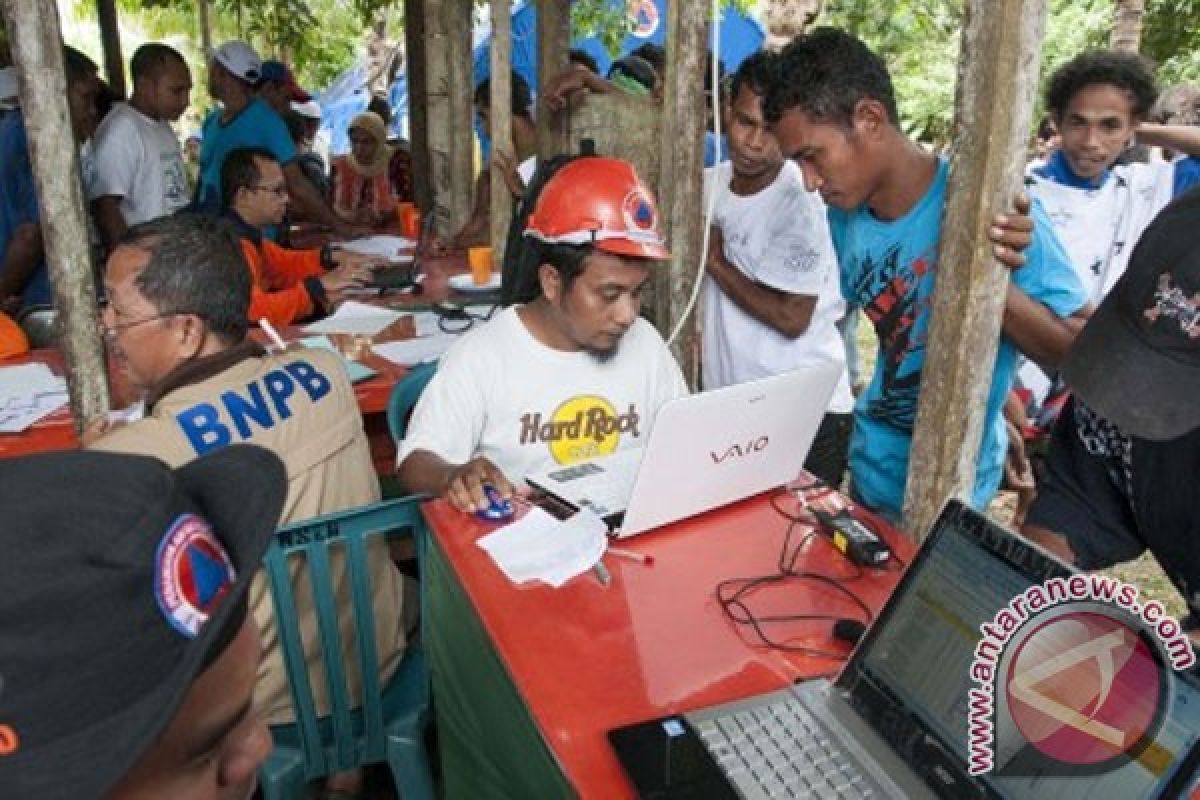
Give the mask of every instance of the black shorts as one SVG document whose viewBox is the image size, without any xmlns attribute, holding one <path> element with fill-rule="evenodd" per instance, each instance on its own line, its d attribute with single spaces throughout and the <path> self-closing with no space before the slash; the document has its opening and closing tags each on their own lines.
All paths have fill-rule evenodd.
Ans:
<svg viewBox="0 0 1200 800">
<path fill-rule="evenodd" d="M 1026 524 L 1038 526 L 1065 536 L 1075 556 L 1077 566 L 1084 570 L 1095 570 L 1137 558 L 1147 548 L 1147 543 L 1141 538 L 1131 505 L 1121 488 L 1109 458 L 1089 452 L 1078 434 L 1073 400 L 1063 411 L 1055 425 L 1044 464 L 1044 474 L 1038 484 L 1038 495 L 1026 518 Z"/>
</svg>

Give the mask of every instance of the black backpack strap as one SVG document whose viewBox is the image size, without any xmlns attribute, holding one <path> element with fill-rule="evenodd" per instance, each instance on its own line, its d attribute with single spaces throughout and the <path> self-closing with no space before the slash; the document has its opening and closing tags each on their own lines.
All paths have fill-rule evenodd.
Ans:
<svg viewBox="0 0 1200 800">
<path fill-rule="evenodd" d="M 537 272 L 539 261 L 537 242 L 523 235 L 529 219 L 544 186 L 563 166 L 580 157 L 595 155 L 594 142 L 585 139 L 581 144 L 581 152 L 577 155 L 560 155 L 539 163 L 525 192 L 516 205 L 506 238 L 505 253 L 501 269 L 502 276 L 501 305 L 506 306 L 533 301 L 540 293 Z"/>
</svg>

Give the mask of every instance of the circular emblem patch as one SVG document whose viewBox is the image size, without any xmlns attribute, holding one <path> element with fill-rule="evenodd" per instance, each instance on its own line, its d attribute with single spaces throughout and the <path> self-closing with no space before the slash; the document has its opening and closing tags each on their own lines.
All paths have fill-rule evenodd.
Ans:
<svg viewBox="0 0 1200 800">
<path fill-rule="evenodd" d="M 660 16 L 657 6 L 653 0 L 630 0 L 628 5 L 629 15 L 633 22 L 632 35 L 639 38 L 648 38 L 654 35 L 660 25 Z"/>
<path fill-rule="evenodd" d="M 195 638 L 235 581 L 236 575 L 232 562 L 204 519 L 190 512 L 177 518 L 162 537 L 157 551 L 155 570 L 155 596 L 159 607 L 168 622 L 185 637 Z"/>
<path fill-rule="evenodd" d="M 645 189 L 638 187 L 629 192 L 622 201 L 622 212 L 624 221 L 628 231 L 640 233 L 649 236 L 658 236 L 657 214 L 654 204 Z"/>
</svg>

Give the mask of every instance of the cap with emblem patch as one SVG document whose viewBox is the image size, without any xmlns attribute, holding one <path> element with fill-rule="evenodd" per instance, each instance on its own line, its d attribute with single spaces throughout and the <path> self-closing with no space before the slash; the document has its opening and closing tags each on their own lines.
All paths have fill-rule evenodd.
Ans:
<svg viewBox="0 0 1200 800">
<path fill-rule="evenodd" d="M 0 461 L 0 503 L 6 519 L 0 529 L 0 690 L 0 784 L 6 797 L 68 798 L 99 797 L 127 772 L 173 718 L 195 678 L 222 653 L 246 620 L 246 591 L 278 523 L 287 488 L 285 467 L 273 453 L 251 445 L 232 445 L 174 470 L 154 458 L 77 450 Z"/>
<path fill-rule="evenodd" d="M 1088 406 L 1132 436 L 1161 441 L 1177 438 L 1200 426 L 1200 249 L 1196 244 L 1196 231 L 1200 224 L 1200 189 L 1187 193 L 1165 208 L 1141 236 L 1126 270 L 1079 335 L 1063 367 L 1066 381 Z"/>
</svg>

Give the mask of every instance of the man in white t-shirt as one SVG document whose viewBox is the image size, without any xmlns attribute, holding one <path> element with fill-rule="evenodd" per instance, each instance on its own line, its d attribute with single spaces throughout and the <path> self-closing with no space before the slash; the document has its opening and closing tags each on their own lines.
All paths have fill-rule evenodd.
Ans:
<svg viewBox="0 0 1200 800">
<path fill-rule="evenodd" d="M 661 233 L 655 201 L 630 164 L 613 158 L 581 157 L 565 165 L 546 183 L 528 220 L 525 235 L 537 240 L 542 261 L 537 273 L 541 294 L 530 303 L 507 308 L 486 325 L 466 335 L 450 349 L 417 405 L 398 455 L 398 477 L 406 490 L 443 496 L 464 512 L 487 507 L 482 484 L 491 484 L 504 497 L 529 473 L 642 445 L 660 406 L 687 392 L 680 369 L 657 331 L 639 315 L 642 295 L 655 263 L 670 258 Z"/>
<path fill-rule="evenodd" d="M 1190 155 L 1200 152 L 1200 129 L 1185 125 L 1160 125 L 1144 121 L 1157 96 L 1153 73 L 1145 59 L 1134 53 L 1100 50 L 1081 54 L 1058 69 L 1051 77 L 1046 92 L 1045 102 L 1061 136 L 1060 147 L 1041 165 L 1031 170 L 1025 183 L 1045 208 L 1080 277 L 1093 305 L 1098 304 L 1120 277 L 1143 230 L 1174 195 L 1175 162 L 1163 161 L 1121 164 L 1117 160 L 1132 143 L 1167 147 Z"/>
<path fill-rule="evenodd" d="M 1117 163 L 1120 156 L 1133 143 L 1167 147 L 1189 155 L 1200 153 L 1200 129 L 1192 126 L 1155 124 L 1144 121 L 1158 96 L 1152 69 L 1145 59 L 1134 53 L 1099 50 L 1081 54 L 1059 68 L 1051 77 L 1045 95 L 1046 106 L 1061 137 L 1059 148 L 1026 176 L 1028 193 L 1042 204 L 1069 256 L 1093 307 L 1100 303 L 1123 273 L 1141 233 L 1174 196 L 1175 162 Z M 1020 369 L 1020 379 L 1038 403 L 1050 388 L 1050 379 L 1031 361 Z"/>
<path fill-rule="evenodd" d="M 845 345 L 836 324 L 845 312 L 824 202 L 805 188 L 799 166 L 783 157 L 762 113 L 762 96 L 769 79 L 767 53 L 751 55 L 734 75 L 728 117 L 729 160 L 714 167 L 716 196 L 707 267 L 703 335 L 703 384 L 707 390 L 822 363 L 845 360 Z M 853 397 L 844 371 L 806 463 L 807 469 L 835 486 L 841 484 L 853 420 Z"/>
<path fill-rule="evenodd" d="M 88 184 L 88 194 L 104 244 L 111 249 L 129 226 L 174 213 L 189 202 L 190 193 L 185 165 L 179 141 L 170 124 L 179 118 L 189 105 L 192 82 L 186 62 L 175 49 L 160 43 L 148 43 L 138 48 L 130 62 L 134 91 L 128 103 L 116 104 L 98 128 L 94 142 L 95 174 Z"/>
</svg>

